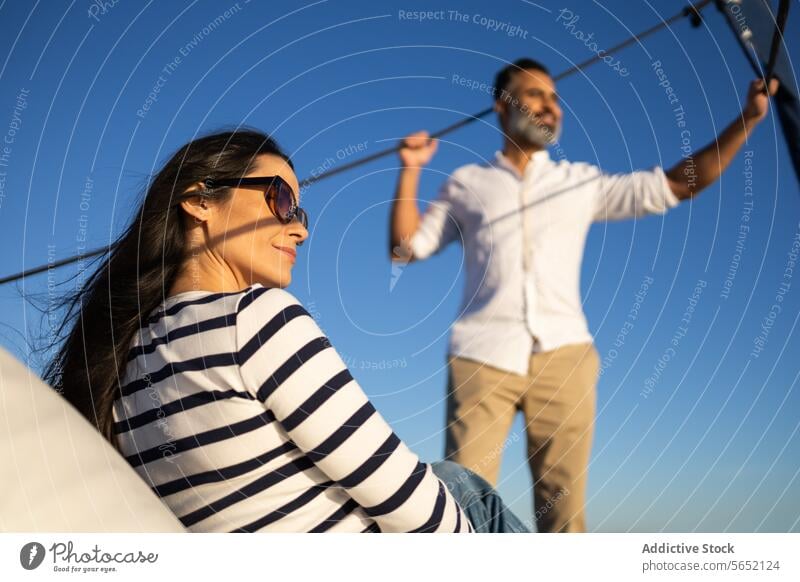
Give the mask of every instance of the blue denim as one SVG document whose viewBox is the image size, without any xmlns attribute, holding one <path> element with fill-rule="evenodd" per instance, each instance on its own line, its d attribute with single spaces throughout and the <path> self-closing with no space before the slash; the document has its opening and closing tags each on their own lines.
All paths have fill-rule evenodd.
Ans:
<svg viewBox="0 0 800 582">
<path fill-rule="evenodd" d="M 481 533 L 531 533 L 530 529 L 521 522 L 504 503 L 495 489 L 484 479 L 464 466 L 452 461 L 441 461 L 431 463 L 432 470 L 447 487 L 466 514 L 476 532 Z"/>
</svg>

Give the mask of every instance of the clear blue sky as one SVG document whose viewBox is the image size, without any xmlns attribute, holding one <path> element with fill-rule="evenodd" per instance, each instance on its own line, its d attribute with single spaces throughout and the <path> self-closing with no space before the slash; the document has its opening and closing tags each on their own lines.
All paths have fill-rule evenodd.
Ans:
<svg viewBox="0 0 800 582">
<path fill-rule="evenodd" d="M 413 129 L 434 130 L 491 105 L 487 93 L 454 83 L 453 76 L 489 83 L 500 66 L 523 55 L 538 58 L 556 72 L 593 54 L 558 20 L 560 5 L 509 0 L 500 2 L 244 2 L 109 2 L 103 10 L 92 2 L 0 3 L 0 134 L 13 134 L 0 183 L 0 274 L 5 275 L 77 253 L 80 230 L 86 228 L 89 249 L 108 243 L 129 220 L 145 179 L 175 150 L 198 133 L 241 122 L 273 133 L 294 158 L 300 178 L 323 166 L 335 166 L 385 147 Z M 766 119 L 717 185 L 663 216 L 593 226 L 581 271 L 585 311 L 605 365 L 599 387 L 597 424 L 589 481 L 588 526 L 595 531 L 800 531 L 800 398 L 797 327 L 800 302 L 800 271 L 785 271 L 800 225 L 798 188 L 776 120 Z M 299 258 L 291 290 L 309 307 L 380 411 L 413 449 L 429 462 L 442 456 L 447 335 L 462 296 L 461 250 L 457 246 L 404 270 L 394 279 L 386 248 L 388 215 L 397 169 L 397 161 L 390 157 L 313 186 L 303 196 L 314 226 Z M 602 63 L 559 83 L 566 114 L 561 148 L 569 159 L 593 162 L 612 172 L 673 164 L 681 158 L 681 129 L 651 63 L 659 61 L 685 112 L 690 148 L 698 150 L 735 116 L 752 74 L 720 15 L 710 7 L 704 27 L 692 29 L 686 19 L 617 55 L 627 77 Z M 682 9 L 684 1 L 642 2 L 573 2 L 578 28 L 604 48 Z M 488 159 L 501 144 L 494 117 L 449 135 L 422 180 L 422 199 L 430 200 L 445 177 L 459 165 Z M 41 318 L 18 293 L 46 292 L 47 274 L 1 288 L 2 345 L 25 359 L 27 334 L 40 332 Z M 521 517 L 531 519 L 531 489 L 521 417 L 513 426 L 498 489 Z M 444 10 L 444 19 L 421 22 L 405 18 L 400 11 Z M 798 39 L 800 11 L 795 4 L 786 36 Z M 702 286 L 687 325 L 681 323 L 697 284 Z M 780 313 L 769 315 L 784 282 Z M 59 280 L 76 273 L 73 265 L 56 272 Z M 744 195 L 749 177 L 753 196 Z"/>
</svg>

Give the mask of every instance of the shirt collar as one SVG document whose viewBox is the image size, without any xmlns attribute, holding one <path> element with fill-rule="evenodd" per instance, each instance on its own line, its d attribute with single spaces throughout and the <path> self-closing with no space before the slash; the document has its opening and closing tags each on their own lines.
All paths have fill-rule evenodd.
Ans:
<svg viewBox="0 0 800 582">
<path fill-rule="evenodd" d="M 525 169 L 525 175 L 529 174 L 534 168 L 543 162 L 550 160 L 550 155 L 548 149 L 543 149 L 532 153 L 531 160 Z M 511 163 L 501 150 L 496 150 L 494 164 L 510 171 L 519 178 L 523 177 L 519 173 L 518 169 Z"/>
</svg>

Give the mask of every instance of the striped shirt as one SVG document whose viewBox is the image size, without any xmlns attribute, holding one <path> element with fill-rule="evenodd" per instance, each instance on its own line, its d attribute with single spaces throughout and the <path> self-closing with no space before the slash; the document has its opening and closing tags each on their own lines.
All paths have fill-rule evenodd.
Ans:
<svg viewBox="0 0 800 582">
<path fill-rule="evenodd" d="M 230 293 L 191 291 L 169 297 L 149 316 L 132 344 L 119 398 L 114 402 L 114 430 L 124 457 L 191 531 L 206 532 L 290 531 L 295 532 L 351 531 L 356 532 L 470 532 L 474 529 L 446 486 L 397 436 L 368 399 L 314 319 L 289 292 L 256 283 L 243 290 Z"/>
</svg>

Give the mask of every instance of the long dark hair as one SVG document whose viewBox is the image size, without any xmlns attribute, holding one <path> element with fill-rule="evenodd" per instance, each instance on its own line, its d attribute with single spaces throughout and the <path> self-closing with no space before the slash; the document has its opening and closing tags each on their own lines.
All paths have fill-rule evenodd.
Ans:
<svg viewBox="0 0 800 582">
<path fill-rule="evenodd" d="M 206 178 L 237 178 L 248 174 L 260 154 L 276 155 L 293 164 L 272 138 L 252 128 L 237 128 L 200 137 L 188 143 L 176 151 L 146 186 L 145 194 L 130 224 L 99 259 L 100 265 L 84 283 L 57 302 L 56 308 L 66 307 L 65 315 L 55 334 L 51 347 L 62 344 L 43 372 L 43 379 L 64 396 L 116 447 L 117 443 L 113 435 L 113 404 L 119 393 L 132 343 L 151 312 L 164 300 L 181 270 L 187 255 L 185 222 L 178 202 L 190 186 Z M 211 197 L 224 202 L 231 196 L 231 189 L 214 189 Z M 68 327 L 69 331 L 62 343 L 62 334 Z"/>
</svg>

